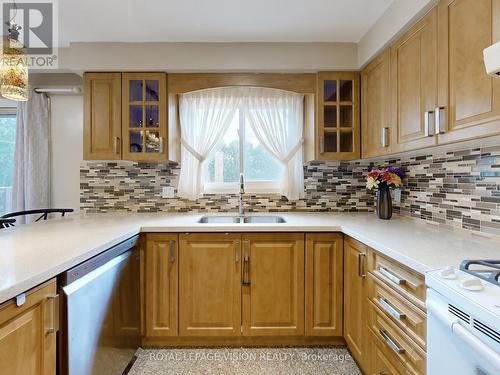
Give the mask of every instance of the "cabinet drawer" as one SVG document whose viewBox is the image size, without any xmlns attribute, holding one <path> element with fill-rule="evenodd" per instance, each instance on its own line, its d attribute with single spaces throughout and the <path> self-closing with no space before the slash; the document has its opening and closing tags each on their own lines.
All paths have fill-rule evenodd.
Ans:
<svg viewBox="0 0 500 375">
<path fill-rule="evenodd" d="M 386 344 L 381 342 L 371 330 L 367 331 L 369 347 L 371 348 L 370 356 L 371 364 L 368 375 L 405 375 L 409 374 L 400 360 L 390 353 L 387 353 L 387 348 Z"/>
<path fill-rule="evenodd" d="M 370 272 L 385 283 L 398 291 L 417 306 L 423 310 L 425 310 L 426 289 L 425 285 L 424 276 L 417 273 L 390 259 L 385 257 L 374 251 L 372 251 L 369 260 L 369 268 Z"/>
<path fill-rule="evenodd" d="M 376 305 L 385 315 L 395 323 L 421 347 L 425 349 L 426 345 L 426 314 L 392 289 L 388 287 L 382 282 L 370 274 L 368 277 L 368 297 L 372 303 Z"/>
<path fill-rule="evenodd" d="M 369 310 L 369 328 L 376 338 L 376 342 L 379 348 L 382 348 L 387 358 L 390 358 L 392 363 L 396 360 L 404 366 L 408 373 L 418 375 L 425 374 L 426 360 L 426 353 L 414 342 L 396 325 L 381 311 L 372 303 L 370 303 Z"/>
</svg>

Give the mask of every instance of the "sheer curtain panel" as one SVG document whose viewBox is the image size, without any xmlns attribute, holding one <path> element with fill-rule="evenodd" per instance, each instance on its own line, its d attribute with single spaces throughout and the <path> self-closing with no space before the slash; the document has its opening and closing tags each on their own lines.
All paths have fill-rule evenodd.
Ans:
<svg viewBox="0 0 500 375">
<path fill-rule="evenodd" d="M 50 165 L 50 134 L 49 101 L 47 95 L 35 93 L 31 90 L 29 101 L 18 103 L 16 143 L 13 182 L 12 207 L 14 211 L 19 211 L 50 207 L 51 183 L 50 178 L 51 174 Z"/>
<path fill-rule="evenodd" d="M 240 103 L 240 97 L 237 90 L 229 87 L 197 91 L 180 95 L 179 104 L 181 135 L 181 167 L 178 188 L 178 197 L 194 200 L 202 196 L 203 192 L 202 175 L 202 163 L 210 153 L 221 141 L 235 115 Z"/>
<path fill-rule="evenodd" d="M 303 151 L 303 95 L 286 91 L 264 88 L 248 88 L 245 97 L 246 118 L 260 143 L 274 156 L 284 164 L 284 170 L 280 186 L 281 194 L 291 200 L 296 200 L 304 196 Z"/>
</svg>

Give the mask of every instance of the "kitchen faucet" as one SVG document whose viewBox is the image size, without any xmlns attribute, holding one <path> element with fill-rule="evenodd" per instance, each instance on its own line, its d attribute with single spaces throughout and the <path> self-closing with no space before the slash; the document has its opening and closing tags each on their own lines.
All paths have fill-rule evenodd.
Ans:
<svg viewBox="0 0 500 375">
<path fill-rule="evenodd" d="M 243 196 L 245 192 L 244 187 L 244 178 L 243 173 L 240 174 L 239 185 L 239 198 L 238 202 L 239 210 L 239 214 L 240 216 L 244 215 L 244 205 Z"/>
</svg>

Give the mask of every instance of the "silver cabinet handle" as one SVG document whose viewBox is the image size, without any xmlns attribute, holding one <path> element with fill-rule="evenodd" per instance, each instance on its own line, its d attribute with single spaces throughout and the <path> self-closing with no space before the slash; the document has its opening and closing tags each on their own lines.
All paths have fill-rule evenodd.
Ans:
<svg viewBox="0 0 500 375">
<path fill-rule="evenodd" d="M 365 253 L 358 253 L 358 276 L 362 278 L 365 278 L 366 276 L 364 264 L 365 263 L 366 255 Z"/>
<path fill-rule="evenodd" d="M 389 145 L 389 128 L 387 127 L 385 127 L 381 129 L 381 141 L 382 147 L 388 147 Z"/>
<path fill-rule="evenodd" d="M 435 135 L 435 125 L 433 121 L 432 123 L 432 116 L 434 113 L 434 111 L 426 111 L 424 114 L 424 128 L 425 136 L 428 137 Z"/>
<path fill-rule="evenodd" d="M 324 138 L 322 135 L 320 138 L 320 152 L 321 154 L 324 153 Z"/>
<path fill-rule="evenodd" d="M 406 280 L 402 279 L 399 278 L 391 273 L 383 267 L 379 267 L 379 272 L 388 279 L 392 282 L 398 285 L 402 285 L 406 284 Z"/>
<path fill-rule="evenodd" d="M 435 108 L 435 126 L 437 134 L 443 134 L 446 132 L 445 123 L 445 107 L 443 107 L 439 106 Z"/>
<path fill-rule="evenodd" d="M 113 151 L 115 154 L 119 154 L 119 146 L 120 138 L 118 137 L 114 137 L 113 140 Z"/>
<path fill-rule="evenodd" d="M 397 354 L 401 354 L 405 353 L 405 349 L 404 348 L 400 348 L 389 336 L 386 330 L 381 329 L 380 328 L 379 333 L 386 342 Z"/>
<path fill-rule="evenodd" d="M 47 326 L 46 330 L 46 334 L 56 333 L 59 329 L 59 294 L 54 294 L 56 295 L 51 295 L 47 296 L 47 300 L 52 303 L 51 304 L 52 310 L 50 314 L 51 320 L 50 324 Z"/>
<path fill-rule="evenodd" d="M 175 240 L 170 240 L 170 262 L 173 263 L 174 263 L 176 258 L 175 255 Z"/>
<path fill-rule="evenodd" d="M 378 300 L 379 304 L 383 307 L 384 310 L 397 319 L 400 320 L 404 319 L 406 316 L 405 314 L 401 313 L 394 308 L 394 307 L 390 305 L 386 298 L 380 297 Z"/>
<path fill-rule="evenodd" d="M 161 137 L 159 139 L 159 153 L 163 153 L 164 151 L 164 139 L 165 138 Z"/>
<path fill-rule="evenodd" d="M 248 254 L 249 250 L 250 242 L 248 241 L 244 241 L 244 248 L 245 246 L 243 261 L 244 261 L 243 266 L 242 285 L 245 286 L 249 286 L 251 285 L 250 274 L 250 258 Z"/>
</svg>

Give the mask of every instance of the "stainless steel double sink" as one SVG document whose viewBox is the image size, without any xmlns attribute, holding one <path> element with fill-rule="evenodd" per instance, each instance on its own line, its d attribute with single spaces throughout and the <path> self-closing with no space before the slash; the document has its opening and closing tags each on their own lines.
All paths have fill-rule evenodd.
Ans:
<svg viewBox="0 0 500 375">
<path fill-rule="evenodd" d="M 207 215 L 209 216 L 204 216 L 199 219 L 197 223 L 210 224 L 267 224 L 265 223 L 273 224 L 286 223 L 286 221 L 283 217 L 279 216 L 250 215 L 236 216 L 227 216 L 211 215 Z"/>
</svg>

